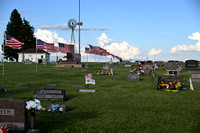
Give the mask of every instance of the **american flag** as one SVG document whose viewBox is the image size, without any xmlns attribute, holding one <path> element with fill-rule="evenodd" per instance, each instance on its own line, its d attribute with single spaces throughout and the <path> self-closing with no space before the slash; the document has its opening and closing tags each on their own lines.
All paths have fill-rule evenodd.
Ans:
<svg viewBox="0 0 200 133">
<path fill-rule="evenodd" d="M 62 43 L 58 43 L 59 45 L 59 51 L 63 53 L 71 53 L 70 48 L 69 50 L 69 45 L 67 44 Z"/>
<path fill-rule="evenodd" d="M 107 64 L 104 66 L 103 65 L 103 69 L 108 70 L 108 68 L 109 68 Z"/>
<path fill-rule="evenodd" d="M 5 46 L 9 47 L 13 49 L 22 49 L 22 45 L 25 43 L 19 41 L 19 40 L 11 36 L 6 33 L 5 37 L 6 36 Z"/>
<path fill-rule="evenodd" d="M 85 76 L 85 78 L 92 78 L 92 73 L 86 73 Z"/>
<path fill-rule="evenodd" d="M 53 53 L 57 52 L 58 47 L 54 46 L 54 43 L 48 43 L 39 39 L 37 41 L 37 49 L 44 50 L 46 50 L 48 52 L 52 52 Z"/>
<path fill-rule="evenodd" d="M 89 53 L 89 48 L 85 47 L 85 53 Z"/>
</svg>

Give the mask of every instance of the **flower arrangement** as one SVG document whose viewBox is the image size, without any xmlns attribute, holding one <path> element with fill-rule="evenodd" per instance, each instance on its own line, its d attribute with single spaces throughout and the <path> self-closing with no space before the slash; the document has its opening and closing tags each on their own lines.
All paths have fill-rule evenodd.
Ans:
<svg viewBox="0 0 200 133">
<path fill-rule="evenodd" d="M 62 113 L 62 112 L 66 112 L 67 108 L 67 106 L 65 105 L 61 105 L 55 104 L 57 105 L 52 104 L 51 106 L 50 104 L 47 110 L 47 111 L 52 112 L 56 111 Z"/>
<path fill-rule="evenodd" d="M 169 91 L 174 92 L 178 92 L 178 90 L 182 89 L 183 86 L 182 86 L 180 82 L 170 82 L 164 83 L 163 81 L 161 82 L 160 82 L 158 87 L 160 88 L 158 89 L 166 89 L 166 91 L 171 92 Z"/>
<path fill-rule="evenodd" d="M 0 88 L 0 91 L 3 92 L 8 92 L 8 90 L 4 88 Z"/>
<path fill-rule="evenodd" d="M 35 99 L 35 101 L 30 101 L 26 102 L 27 106 L 26 104 L 26 109 L 28 109 L 31 116 L 34 116 L 35 114 L 36 109 L 37 110 L 41 110 L 42 108 L 40 101 L 41 100 Z"/>
<path fill-rule="evenodd" d="M 1 133 L 7 133 L 8 131 L 7 130 L 12 127 L 8 126 L 6 128 L 5 124 L 2 128 L 1 126 Z"/>
</svg>

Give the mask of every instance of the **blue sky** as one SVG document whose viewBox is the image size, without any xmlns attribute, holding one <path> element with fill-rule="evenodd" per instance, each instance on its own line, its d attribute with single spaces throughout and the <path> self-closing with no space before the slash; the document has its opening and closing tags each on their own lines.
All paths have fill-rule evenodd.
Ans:
<svg viewBox="0 0 200 133">
<path fill-rule="evenodd" d="M 88 30 L 81 30 L 81 48 L 86 47 L 88 43 L 106 48 L 110 52 L 121 57 L 126 60 L 130 59 L 134 60 L 138 59 L 143 60 L 147 59 L 158 60 L 166 60 L 174 59 L 179 60 L 194 59 L 199 60 L 200 50 L 200 2 L 197 0 L 123 0 L 81 0 L 81 20 L 83 24 L 82 28 Z M 36 36 L 39 38 L 49 42 L 51 41 L 55 42 L 62 41 L 68 42 L 71 36 L 71 30 L 66 28 L 69 19 L 73 18 L 78 21 L 78 0 L 19 0 L 0 0 L 0 41 L 3 42 L 3 33 L 9 20 L 11 12 L 15 9 L 17 9 L 21 15 L 22 18 L 26 18 L 35 29 Z M 78 31 L 75 31 L 75 37 L 77 43 L 78 41 Z M 86 55 L 82 52 L 83 60 Z M 64 27 L 65 31 L 60 29 Z"/>
</svg>

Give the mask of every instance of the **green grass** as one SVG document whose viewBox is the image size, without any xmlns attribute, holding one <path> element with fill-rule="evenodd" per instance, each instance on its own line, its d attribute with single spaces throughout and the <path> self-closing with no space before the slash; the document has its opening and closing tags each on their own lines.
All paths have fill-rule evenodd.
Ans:
<svg viewBox="0 0 200 133">
<path fill-rule="evenodd" d="M 177 93 L 167 92 L 163 90 L 155 90 L 158 76 L 165 73 L 164 70 L 159 69 L 155 72 L 157 76 L 153 79 L 147 76 L 140 76 L 141 81 L 128 81 L 129 68 L 124 68 L 121 64 L 120 68 L 113 68 L 115 76 L 101 75 L 96 75 L 98 65 L 103 65 L 101 64 L 96 64 L 89 68 L 58 68 L 56 69 L 54 65 L 50 64 L 46 66 L 41 64 L 38 65 L 38 72 L 36 72 L 35 65 L 26 65 L 19 63 L 5 64 L 5 76 L 0 78 L 0 87 L 9 89 L 9 93 L 0 93 L 0 97 L 4 97 L 25 100 L 32 100 L 33 98 L 34 90 L 38 88 L 46 88 L 45 83 L 57 83 L 60 85 L 56 88 L 66 90 L 66 96 L 67 100 L 63 102 L 59 101 L 41 100 L 42 107 L 46 107 L 53 103 L 60 104 L 68 106 L 68 112 L 63 114 L 52 112 L 46 112 L 38 111 L 36 115 L 36 128 L 40 129 L 40 133 L 59 133 L 88 132 L 92 133 L 97 132 L 120 132 L 128 133 L 126 132 L 159 133 L 163 132 L 166 133 L 196 133 L 200 132 L 200 82 L 195 82 L 193 83 L 195 90 L 194 92 L 189 89 L 189 83 L 188 81 L 190 74 L 189 72 L 184 70 L 179 74 L 183 76 L 184 87 L 188 90 L 182 90 Z M 96 89 L 97 93 L 81 93 L 77 91 L 83 88 L 74 88 L 73 85 L 84 85 L 85 80 L 84 78 L 85 70 L 90 73 L 93 73 L 93 78 L 96 82 L 96 85 L 90 85 L 88 89 Z M 15 83 L 30 83 L 30 86 L 19 86 Z M 2 65 L 0 68 L 0 74 L 2 74 Z"/>
</svg>

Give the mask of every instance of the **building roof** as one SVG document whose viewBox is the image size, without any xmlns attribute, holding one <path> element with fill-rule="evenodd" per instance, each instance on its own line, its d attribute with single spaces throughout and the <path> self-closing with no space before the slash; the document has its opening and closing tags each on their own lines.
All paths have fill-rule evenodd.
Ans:
<svg viewBox="0 0 200 133">
<path fill-rule="evenodd" d="M 36 53 L 36 48 L 31 48 L 18 52 L 21 53 Z M 43 50 L 37 50 L 37 53 L 45 53 L 49 54 L 49 53 Z"/>
</svg>

